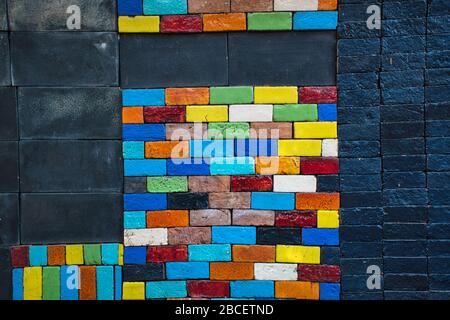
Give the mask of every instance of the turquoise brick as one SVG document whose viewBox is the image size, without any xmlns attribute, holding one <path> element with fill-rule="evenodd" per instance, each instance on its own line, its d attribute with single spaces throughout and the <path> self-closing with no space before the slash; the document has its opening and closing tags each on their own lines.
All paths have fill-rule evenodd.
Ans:
<svg viewBox="0 0 450 320">
<path fill-rule="evenodd" d="M 226 157 L 234 157 L 234 140 L 190 140 L 190 149 L 191 157 L 198 158 L 210 158 L 215 157 L 219 158 Z"/>
<path fill-rule="evenodd" d="M 182 298 L 187 297 L 187 287 L 185 281 L 163 281 L 159 282 L 146 282 L 146 299 L 154 299 L 175 298 Z"/>
<path fill-rule="evenodd" d="M 294 30 L 333 30 L 337 29 L 338 15 L 337 11 L 312 11 L 310 12 L 299 12 L 295 13 L 294 18 Z"/>
<path fill-rule="evenodd" d="M 256 227 L 249 227 L 227 226 L 222 227 L 212 227 L 212 242 L 221 244 L 256 244 Z"/>
<path fill-rule="evenodd" d="M 61 300 L 78 300 L 79 276 L 79 266 L 61 266 L 61 282 L 60 280 L 61 288 Z"/>
<path fill-rule="evenodd" d="M 122 298 L 122 267 L 120 266 L 115 266 L 115 300 L 121 300 Z"/>
<path fill-rule="evenodd" d="M 249 280 L 251 281 L 230 281 L 230 291 L 231 297 L 236 298 L 270 298 L 274 297 L 274 281 L 255 281 Z"/>
<path fill-rule="evenodd" d="M 255 162 L 254 158 L 248 157 L 234 157 L 232 158 L 212 158 L 210 165 L 211 175 L 240 175 L 255 174 Z"/>
<path fill-rule="evenodd" d="M 46 266 L 47 264 L 47 246 L 30 246 L 29 250 L 29 254 L 30 266 Z"/>
<path fill-rule="evenodd" d="M 123 158 L 126 159 L 144 159 L 144 142 L 136 141 L 124 141 L 123 144 Z"/>
<path fill-rule="evenodd" d="M 146 228 L 146 212 L 144 211 L 128 211 L 124 212 L 124 228 L 127 229 L 142 229 Z"/>
<path fill-rule="evenodd" d="M 114 266 L 96 266 L 96 281 L 97 285 L 96 289 L 97 293 L 97 300 L 114 300 Z"/>
<path fill-rule="evenodd" d="M 123 99 L 122 100 L 123 106 L 165 106 L 165 93 L 164 89 L 131 89 L 129 90 L 124 90 L 122 94 Z"/>
<path fill-rule="evenodd" d="M 166 160 L 152 159 L 147 159 L 143 160 L 124 160 L 124 176 L 137 176 L 139 177 L 144 176 L 162 176 L 166 175 Z"/>
<path fill-rule="evenodd" d="M 209 262 L 166 262 L 166 275 L 168 280 L 175 279 L 209 279 Z"/>
<path fill-rule="evenodd" d="M 119 263 L 119 244 L 102 244 L 101 248 L 102 260 L 102 264 L 109 265 L 114 265 Z"/>
<path fill-rule="evenodd" d="M 13 300 L 23 300 L 23 270 L 24 269 L 20 268 L 18 269 L 13 269 L 12 274 L 13 296 Z"/>
<path fill-rule="evenodd" d="M 295 206 L 295 193 L 284 193 L 262 192 L 253 192 L 251 196 L 251 205 L 252 209 L 261 210 L 294 210 Z"/>
<path fill-rule="evenodd" d="M 192 261 L 231 261 L 231 246 L 228 244 L 206 244 L 202 245 L 188 245 L 189 260 Z"/>
<path fill-rule="evenodd" d="M 159 15 L 180 14 L 187 14 L 187 0 L 144 0 L 144 15 Z"/>
</svg>

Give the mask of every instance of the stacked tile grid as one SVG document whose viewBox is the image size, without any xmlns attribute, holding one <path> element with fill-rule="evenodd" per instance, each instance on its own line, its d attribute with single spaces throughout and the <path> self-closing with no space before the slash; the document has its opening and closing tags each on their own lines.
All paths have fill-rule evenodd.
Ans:
<svg viewBox="0 0 450 320">
<path fill-rule="evenodd" d="M 124 252 L 123 299 L 188 298 L 253 298 L 340 299 L 340 271 L 335 254 L 339 241 L 339 211 L 338 175 L 336 87 L 248 87 L 215 87 L 124 90 L 122 115 L 125 187 L 124 204 Z"/>
<path fill-rule="evenodd" d="M 259 0 L 255 1 L 239 0 L 175 0 L 171 1 L 161 0 L 118 0 L 119 23 L 119 33 L 138 33 L 145 32 L 150 33 L 208 32 L 241 31 L 259 31 L 276 30 L 280 31 L 301 30 L 335 30 L 337 23 L 337 0 Z"/>
</svg>

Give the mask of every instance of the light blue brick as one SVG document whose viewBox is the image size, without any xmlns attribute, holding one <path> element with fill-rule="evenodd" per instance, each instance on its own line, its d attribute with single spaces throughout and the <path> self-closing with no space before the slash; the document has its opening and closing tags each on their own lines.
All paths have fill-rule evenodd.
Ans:
<svg viewBox="0 0 450 320">
<path fill-rule="evenodd" d="M 145 147 L 144 146 L 144 142 L 136 141 L 124 141 L 123 144 L 123 158 L 126 159 L 144 159 L 144 151 Z"/>
<path fill-rule="evenodd" d="M 12 274 L 13 296 L 13 300 L 23 300 L 23 270 L 24 269 L 20 268 L 18 269 L 13 269 Z"/>
<path fill-rule="evenodd" d="M 262 192 L 253 192 L 251 196 L 251 205 L 252 209 L 263 210 L 293 210 L 295 207 L 295 193 L 284 193 Z"/>
<path fill-rule="evenodd" d="M 192 261 L 231 261 L 231 246 L 228 244 L 206 244 L 202 245 L 188 245 L 189 260 Z"/>
<path fill-rule="evenodd" d="M 159 282 L 146 282 L 146 299 L 154 299 L 175 298 L 182 298 L 187 297 L 187 287 L 185 281 L 163 281 Z"/>
<path fill-rule="evenodd" d="M 30 266 L 46 266 L 47 264 L 47 246 L 30 246 L 29 250 L 29 254 Z"/>
<path fill-rule="evenodd" d="M 209 279 L 209 262 L 166 262 L 166 273 L 167 279 Z"/>
<path fill-rule="evenodd" d="M 165 93 L 164 89 L 131 89 L 129 90 L 125 90 L 122 92 L 123 96 L 123 106 L 165 106 Z"/>
<path fill-rule="evenodd" d="M 187 14 L 187 0 L 144 0 L 144 15 L 159 15 L 180 14 Z"/>
<path fill-rule="evenodd" d="M 164 141 L 166 137 L 165 128 L 165 124 L 126 124 L 122 126 L 122 136 L 124 141 Z"/>
<path fill-rule="evenodd" d="M 231 297 L 236 298 L 255 298 L 259 297 L 268 298 L 274 297 L 274 281 L 259 281 L 231 281 L 230 284 Z"/>
<path fill-rule="evenodd" d="M 61 266 L 61 300 L 78 300 L 79 274 L 79 266 Z"/>
<path fill-rule="evenodd" d="M 246 175 L 255 174 L 255 162 L 254 158 L 248 157 L 235 157 L 231 158 L 211 158 L 210 168 L 211 172 L 211 175 Z"/>
<path fill-rule="evenodd" d="M 166 175 L 166 160 L 158 159 L 147 159 L 143 160 L 124 160 L 124 176 L 135 176 L 139 177 L 144 176 L 161 176 Z"/>
<path fill-rule="evenodd" d="M 227 226 L 222 227 L 212 227 L 212 242 L 219 244 L 256 244 L 256 227 L 249 227 Z"/>
<path fill-rule="evenodd" d="M 124 228 L 127 229 L 142 229 L 146 228 L 146 212 L 144 211 L 128 211 L 124 212 Z"/>
<path fill-rule="evenodd" d="M 96 269 L 97 296 L 97 300 L 114 300 L 114 266 L 97 266 Z"/>
<path fill-rule="evenodd" d="M 305 245 L 339 245 L 339 229 L 313 228 L 302 228 L 302 243 Z"/>
<path fill-rule="evenodd" d="M 122 300 L 122 267 L 120 266 L 115 266 L 115 300 Z"/>
<path fill-rule="evenodd" d="M 294 30 L 333 30 L 337 29 L 338 15 L 337 11 L 308 11 L 304 12 L 296 12 L 294 15 Z"/>
<path fill-rule="evenodd" d="M 102 260 L 102 264 L 109 265 L 115 265 L 119 263 L 119 244 L 102 244 L 101 248 Z"/>
<path fill-rule="evenodd" d="M 197 158 L 211 158 L 215 157 L 219 158 L 228 157 L 234 157 L 234 140 L 190 140 L 190 149 L 191 157 Z"/>
<path fill-rule="evenodd" d="M 124 194 L 124 209 L 127 211 L 138 211 L 163 210 L 167 209 L 167 194 L 158 194 Z"/>
<path fill-rule="evenodd" d="M 340 300 L 340 284 L 336 283 L 320 283 L 320 300 Z"/>
</svg>

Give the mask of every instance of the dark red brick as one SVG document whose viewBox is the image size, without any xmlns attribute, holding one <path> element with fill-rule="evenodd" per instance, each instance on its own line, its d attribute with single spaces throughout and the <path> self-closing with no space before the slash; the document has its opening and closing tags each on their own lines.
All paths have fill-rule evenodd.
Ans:
<svg viewBox="0 0 450 320">
<path fill-rule="evenodd" d="M 339 266 L 323 265 L 299 265 L 298 270 L 298 280 L 305 281 L 311 281 L 332 282 L 340 282 L 340 270 Z"/>
<path fill-rule="evenodd" d="M 308 103 L 312 104 L 323 103 L 337 103 L 337 92 L 336 87 L 302 87 L 299 91 L 299 101 L 304 104 Z"/>
<path fill-rule="evenodd" d="M 276 212 L 275 219 L 275 226 L 278 227 L 316 227 L 317 223 L 317 217 L 315 211 L 280 211 Z"/>
<path fill-rule="evenodd" d="M 144 107 L 144 121 L 147 123 L 176 123 L 185 122 L 186 116 L 186 108 L 183 106 L 166 106 L 164 107 Z"/>
<path fill-rule="evenodd" d="M 20 246 L 16 247 L 11 247 L 10 251 L 11 253 L 11 266 L 14 267 L 28 267 L 29 265 L 29 247 L 27 246 Z"/>
<path fill-rule="evenodd" d="M 326 174 L 339 174 L 339 160 L 336 158 L 301 158 L 301 173 L 305 175 Z"/>
<path fill-rule="evenodd" d="M 183 261 L 187 261 L 188 255 L 187 246 L 182 245 L 178 246 L 154 246 L 148 247 L 147 254 L 147 262 L 166 262 Z"/>
<path fill-rule="evenodd" d="M 225 297 L 229 297 L 229 282 L 204 281 L 188 281 L 188 292 L 190 297 L 201 298 L 201 297 L 208 298 Z"/>
<path fill-rule="evenodd" d="M 272 191 L 273 185 L 272 178 L 268 176 L 232 176 L 232 192 L 240 192 L 261 191 Z"/>
<path fill-rule="evenodd" d="M 176 33 L 185 32 L 202 32 L 202 17 L 199 15 L 171 15 L 169 16 L 162 16 L 161 22 L 160 26 L 161 32 L 178 32 Z"/>
</svg>

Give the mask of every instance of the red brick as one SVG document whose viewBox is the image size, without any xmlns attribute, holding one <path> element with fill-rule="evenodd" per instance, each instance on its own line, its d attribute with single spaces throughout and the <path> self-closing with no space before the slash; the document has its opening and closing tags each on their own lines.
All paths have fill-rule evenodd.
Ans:
<svg viewBox="0 0 450 320">
<path fill-rule="evenodd" d="M 301 158 L 301 173 L 305 175 L 326 174 L 339 174 L 339 160 L 336 158 Z"/>
<path fill-rule="evenodd" d="M 11 255 L 11 263 L 12 267 L 28 267 L 29 265 L 29 247 L 27 246 L 20 246 L 16 247 L 11 247 L 10 251 Z"/>
<path fill-rule="evenodd" d="M 276 212 L 275 219 L 275 226 L 278 227 L 316 227 L 317 223 L 317 214 L 313 211 L 280 211 Z"/>
<path fill-rule="evenodd" d="M 311 281 L 332 282 L 340 282 L 340 270 L 339 266 L 319 265 L 299 265 L 298 270 L 298 280 L 305 281 Z"/>
<path fill-rule="evenodd" d="M 168 16 L 162 16 L 161 22 L 160 26 L 161 32 L 202 32 L 202 17 L 199 15 L 170 15 Z"/>
<path fill-rule="evenodd" d="M 186 108 L 183 106 L 167 106 L 163 107 L 144 107 L 144 119 L 146 123 L 164 123 L 168 122 L 170 123 L 185 122 L 186 116 Z"/>
<path fill-rule="evenodd" d="M 272 177 L 266 176 L 232 176 L 232 192 L 239 192 L 262 191 L 272 191 L 273 185 L 272 181 Z"/>
<path fill-rule="evenodd" d="M 303 104 L 308 103 L 312 104 L 323 103 L 337 103 L 337 90 L 334 86 L 332 87 L 304 87 L 300 88 L 299 93 L 299 101 Z"/>
<path fill-rule="evenodd" d="M 229 297 L 230 293 L 229 282 L 215 281 L 188 281 L 188 292 L 190 297 L 200 298 L 201 297 L 212 298 Z"/>
<path fill-rule="evenodd" d="M 151 263 L 154 262 L 166 262 L 183 261 L 187 261 L 188 255 L 187 246 L 181 245 L 177 246 L 152 246 L 148 247 L 147 252 L 147 262 Z"/>
</svg>

